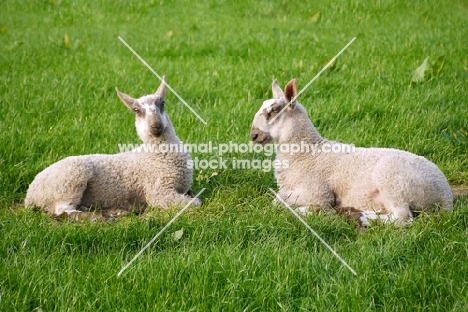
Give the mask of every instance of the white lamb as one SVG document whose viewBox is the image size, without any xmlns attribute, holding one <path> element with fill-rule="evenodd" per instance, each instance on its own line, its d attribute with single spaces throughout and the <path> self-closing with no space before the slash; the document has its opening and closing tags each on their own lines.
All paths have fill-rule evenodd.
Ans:
<svg viewBox="0 0 468 312">
<path fill-rule="evenodd" d="M 136 116 L 136 126 L 137 132 L 147 149 L 136 149 L 132 151 L 113 155 L 104 155 L 100 154 L 68 157 L 55 163 L 38 174 L 30 185 L 25 200 L 25 206 L 40 208 L 51 214 L 58 216 L 65 213 L 72 215 L 83 214 L 88 211 L 101 211 L 105 216 L 104 211 L 137 212 L 143 212 L 148 205 L 165 209 L 175 205 L 185 205 L 193 199 L 190 188 L 194 171 L 187 166 L 191 156 L 182 148 L 170 151 L 167 145 L 183 146 L 176 134 L 173 126 L 164 108 L 166 91 L 166 84 L 163 82 L 154 94 L 135 99 L 117 90 L 117 95 L 122 101 Z M 196 198 L 192 204 L 201 205 L 200 201 Z"/>
<path fill-rule="evenodd" d="M 277 164 L 281 164 L 275 171 L 279 191 L 278 195 L 289 204 L 297 206 L 300 211 L 335 208 L 339 212 L 345 212 L 357 219 L 363 225 L 370 225 L 369 220 L 378 218 L 385 222 L 393 222 L 402 225 L 412 220 L 413 212 L 419 212 L 439 205 L 448 212 L 453 207 L 453 196 L 449 185 L 444 175 L 435 164 L 424 158 L 405 151 L 385 148 L 358 148 L 322 138 L 311 122 L 304 107 L 295 101 L 297 90 L 296 80 L 291 80 L 282 92 L 275 79 L 272 85 L 274 99 L 265 101 L 255 116 L 250 135 L 253 142 L 263 145 L 272 142 L 277 143 Z"/>
</svg>

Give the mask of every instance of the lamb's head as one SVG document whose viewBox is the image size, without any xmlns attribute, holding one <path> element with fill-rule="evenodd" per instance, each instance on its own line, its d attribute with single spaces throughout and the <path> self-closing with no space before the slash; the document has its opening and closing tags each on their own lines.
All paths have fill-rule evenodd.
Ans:
<svg viewBox="0 0 468 312">
<path fill-rule="evenodd" d="M 163 75 L 163 81 L 156 92 L 154 94 L 148 95 L 135 99 L 128 95 L 121 92 L 116 88 L 117 94 L 122 101 L 136 116 L 136 127 L 138 134 L 143 141 L 146 141 L 152 137 L 161 137 L 171 124 L 169 119 L 164 110 L 166 90 L 165 78 Z"/>
<path fill-rule="evenodd" d="M 255 116 L 253 122 L 250 134 L 251 140 L 255 143 L 261 144 L 263 145 L 272 142 L 279 142 L 283 133 L 291 131 L 286 130 L 294 124 L 294 119 L 290 116 L 295 109 L 296 104 L 297 88 L 296 80 L 294 78 L 286 85 L 284 93 L 278 85 L 277 80 L 274 80 L 272 84 L 272 88 L 274 99 L 272 99 L 265 101 Z"/>
</svg>

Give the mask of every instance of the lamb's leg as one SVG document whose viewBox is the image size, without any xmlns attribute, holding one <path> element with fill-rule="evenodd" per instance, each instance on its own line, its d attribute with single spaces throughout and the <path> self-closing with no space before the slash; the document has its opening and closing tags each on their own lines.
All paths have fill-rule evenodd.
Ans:
<svg viewBox="0 0 468 312">
<path fill-rule="evenodd" d="M 405 202 L 408 195 L 398 187 L 391 188 L 387 185 L 379 185 L 377 191 L 373 195 L 375 199 L 383 204 L 385 209 L 385 213 L 378 213 L 378 219 L 387 224 L 389 223 L 393 223 L 396 225 L 404 225 L 412 221 L 413 216 L 411 211 L 409 208 L 409 203 Z M 369 219 L 373 219 L 371 212 L 367 217 Z"/>
<path fill-rule="evenodd" d="M 109 219 L 105 218 L 101 213 L 100 211 L 93 211 L 85 212 L 76 210 L 74 211 L 70 211 L 66 213 L 63 213 L 59 215 L 54 215 L 54 219 L 62 221 L 63 220 L 77 221 L 82 220 L 88 220 L 92 222 L 101 221 L 109 221 Z"/>
<path fill-rule="evenodd" d="M 192 196 L 188 195 L 184 195 L 177 193 L 175 195 L 175 202 L 180 206 L 185 206 L 189 204 L 191 205 L 189 206 L 195 207 L 200 206 L 202 203 L 200 199 L 194 197 L 195 195 Z"/>
<path fill-rule="evenodd" d="M 75 211 L 66 213 L 62 213 L 62 214 L 54 217 L 58 220 L 66 220 L 75 221 L 84 220 L 88 220 L 92 222 L 111 222 L 115 221 L 118 217 L 130 214 L 131 212 L 125 210 L 117 209 L 109 209 L 105 210 L 85 211 Z"/>
<path fill-rule="evenodd" d="M 403 225 L 412 220 L 412 214 L 409 208 L 410 204 L 410 199 L 414 196 L 422 196 L 424 195 L 416 193 L 420 190 L 414 188 L 415 183 L 412 176 L 407 172 L 411 170 L 404 161 L 397 162 L 389 160 L 381 160 L 373 171 L 371 178 L 374 183 L 375 189 L 372 194 L 372 200 L 377 205 L 383 205 L 385 212 L 378 215 L 379 219 L 384 223 L 393 223 L 397 225 Z M 372 219 L 368 215 L 367 219 Z M 373 207 L 366 207 L 371 209 Z"/>
<path fill-rule="evenodd" d="M 26 205 L 40 208 L 49 214 L 56 215 L 60 215 L 64 213 L 70 213 L 78 211 L 80 206 L 82 197 L 87 185 L 93 174 L 93 167 L 86 160 L 80 157 L 69 157 L 52 165 L 37 175 L 29 187 L 25 202 Z"/>
<path fill-rule="evenodd" d="M 373 222 L 379 221 L 385 224 L 405 225 L 411 221 L 412 216 L 410 211 L 410 218 L 406 219 L 406 221 L 402 221 L 402 219 L 398 214 L 396 215 L 393 213 L 388 213 L 385 211 L 381 212 L 373 211 L 362 211 L 358 209 L 351 207 L 339 207 L 335 209 L 337 213 L 345 215 L 347 220 L 351 222 L 357 222 L 360 226 L 367 227 L 371 226 Z M 406 210 L 401 208 L 401 212 L 406 216 Z"/>
<path fill-rule="evenodd" d="M 73 176 L 78 179 L 76 179 L 73 181 L 64 181 L 64 185 L 66 183 L 68 187 L 65 192 L 57 192 L 56 197 L 59 200 L 56 200 L 53 210 L 53 214 L 58 216 L 64 213 L 71 214 L 69 213 L 81 212 L 79 208 L 81 204 L 82 198 L 87 186 L 88 181 L 92 174 L 89 172 L 83 172 L 79 177 Z"/>
<path fill-rule="evenodd" d="M 168 209 L 175 206 L 185 206 L 189 204 L 189 202 L 191 206 L 200 206 L 202 201 L 198 198 L 194 198 L 188 195 L 178 193 L 174 190 L 165 190 L 160 193 L 147 199 L 147 201 L 150 206 L 157 207 L 163 209 Z"/>
<path fill-rule="evenodd" d="M 360 226 L 364 226 L 365 227 L 370 226 L 370 222 L 368 221 L 369 217 L 368 217 L 367 213 L 355 208 L 351 207 L 337 207 L 335 210 L 337 214 L 341 214 L 345 216 L 348 222 L 357 222 Z M 375 221 L 375 218 L 371 218 L 369 219 L 374 219 Z"/>
<path fill-rule="evenodd" d="M 370 226 L 371 224 L 370 220 L 379 221 L 385 224 L 392 224 L 398 226 L 404 226 L 412 222 L 412 213 L 407 214 L 406 208 L 402 208 L 400 209 L 396 209 L 397 213 L 396 213 L 394 212 L 382 214 L 373 212 L 362 212 L 359 221 L 362 226 Z M 402 212 L 400 214 L 397 212 Z"/>
<path fill-rule="evenodd" d="M 413 215 L 409 208 L 410 207 L 394 206 L 387 209 L 390 211 L 388 214 L 385 214 L 379 215 L 380 220 L 381 220 L 385 223 L 390 223 L 394 224 L 398 226 L 403 226 L 409 224 L 413 219 Z"/>
<path fill-rule="evenodd" d="M 329 211 L 332 204 L 334 200 L 334 194 L 329 190 L 323 186 L 319 187 L 321 189 L 314 191 L 309 190 L 312 186 L 310 184 L 308 188 L 302 187 L 298 187 L 292 190 L 282 189 L 278 192 L 279 197 L 284 200 L 284 202 L 290 206 L 295 208 L 295 211 L 302 215 L 306 215 L 309 213 L 315 213 L 321 211 Z M 275 198 L 273 202 L 275 204 L 280 204 L 279 198 Z"/>
</svg>

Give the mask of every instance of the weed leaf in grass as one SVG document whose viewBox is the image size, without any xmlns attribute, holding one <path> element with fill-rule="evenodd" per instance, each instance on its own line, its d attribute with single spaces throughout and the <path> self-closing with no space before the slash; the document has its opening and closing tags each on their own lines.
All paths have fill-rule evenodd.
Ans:
<svg viewBox="0 0 468 312">
<path fill-rule="evenodd" d="M 317 12 L 310 17 L 310 22 L 315 23 L 316 23 L 320 22 L 321 18 L 321 11 L 319 11 Z"/>
<path fill-rule="evenodd" d="M 413 72 L 413 74 L 411 82 L 420 82 L 424 81 L 425 77 L 425 72 L 430 69 L 428 62 L 429 58 L 430 57 L 427 57 L 420 66 L 416 68 Z"/>
<path fill-rule="evenodd" d="M 183 235 L 184 231 L 184 229 L 182 228 L 179 230 L 174 232 L 173 235 L 174 240 L 177 241 L 181 239 Z"/>
<path fill-rule="evenodd" d="M 70 49 L 72 48 L 69 37 L 67 33 L 65 33 L 63 39 L 64 44 L 65 48 Z"/>
</svg>

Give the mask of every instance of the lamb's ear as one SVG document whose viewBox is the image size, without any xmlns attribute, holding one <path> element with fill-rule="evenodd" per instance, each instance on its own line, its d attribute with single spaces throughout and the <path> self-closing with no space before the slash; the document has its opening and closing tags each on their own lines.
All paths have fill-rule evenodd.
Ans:
<svg viewBox="0 0 468 312">
<path fill-rule="evenodd" d="M 156 94 L 160 96 L 160 97 L 164 99 L 166 95 L 166 86 L 165 81 L 166 83 L 166 78 L 163 74 L 162 78 L 162 82 L 161 84 L 155 93 Z"/>
<path fill-rule="evenodd" d="M 280 99 L 278 98 L 284 97 L 284 93 L 283 92 L 279 86 L 277 81 L 275 78 L 272 83 L 272 89 L 273 97 L 276 99 Z"/>
<path fill-rule="evenodd" d="M 118 96 L 121 100 L 129 109 L 133 111 L 134 109 L 135 103 L 137 101 L 130 96 L 126 94 L 119 91 L 117 87 L 116 86 L 116 91 Z"/>
<path fill-rule="evenodd" d="M 297 80 L 293 79 L 286 85 L 284 93 L 285 94 L 285 98 L 288 103 L 291 102 L 289 108 L 290 109 L 294 109 L 296 102 L 295 96 L 296 97 L 298 93 L 296 81 Z M 292 102 L 290 101 L 293 100 Z"/>
</svg>

